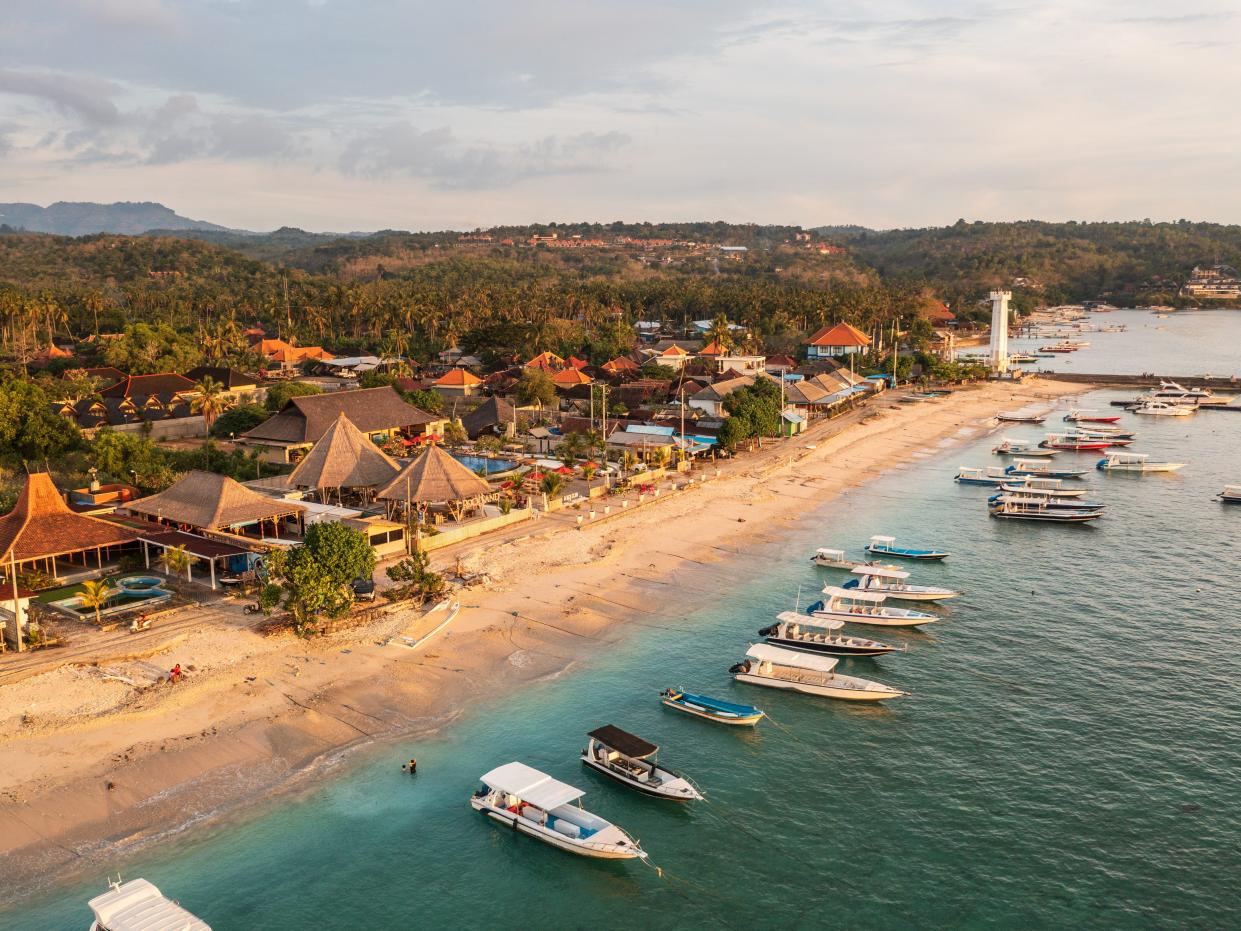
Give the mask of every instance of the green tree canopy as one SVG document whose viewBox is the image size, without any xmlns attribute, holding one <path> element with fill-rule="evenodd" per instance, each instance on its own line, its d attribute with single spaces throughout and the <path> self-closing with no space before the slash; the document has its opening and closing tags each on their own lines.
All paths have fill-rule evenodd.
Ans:
<svg viewBox="0 0 1241 931">
<path fill-rule="evenodd" d="M 23 461 L 52 460 L 81 445 L 81 434 L 76 424 L 55 412 L 51 398 L 36 384 L 17 378 L 0 380 L 0 461 L 11 466 L 19 466 Z"/>
<path fill-rule="evenodd" d="M 291 398 L 321 394 L 322 389 L 314 385 L 302 382 L 289 381 L 277 383 L 269 388 L 265 400 L 265 406 L 270 411 L 279 411 Z"/>
<path fill-rule="evenodd" d="M 517 385 L 516 392 L 516 399 L 520 406 L 540 405 L 546 408 L 552 408 L 556 406 L 557 398 L 555 386 L 548 374 L 540 369 L 527 368 L 523 373 Z"/>
</svg>

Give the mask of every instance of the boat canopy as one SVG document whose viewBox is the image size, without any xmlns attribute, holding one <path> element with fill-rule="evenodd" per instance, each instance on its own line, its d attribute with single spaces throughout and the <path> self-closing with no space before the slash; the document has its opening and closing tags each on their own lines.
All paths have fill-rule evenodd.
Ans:
<svg viewBox="0 0 1241 931">
<path fill-rule="evenodd" d="M 626 756 L 636 759 L 643 759 L 652 755 L 658 751 L 658 746 L 619 728 L 609 724 L 589 732 L 588 736 Z"/>
<path fill-rule="evenodd" d="M 834 599 L 842 599 L 878 603 L 885 602 L 887 595 L 856 589 L 848 589 L 832 586 L 825 586 L 822 593 Z"/>
<path fill-rule="evenodd" d="M 1125 452 L 1106 452 L 1105 457 L 1109 462 L 1124 463 L 1141 463 L 1146 462 L 1149 458 L 1149 454 Z"/>
<path fill-rule="evenodd" d="M 870 576 L 901 580 L 909 578 L 910 573 L 897 569 L 879 566 L 860 566 L 852 569 L 851 573 L 862 576 Z"/>
<path fill-rule="evenodd" d="M 843 561 L 846 555 L 843 550 L 826 548 L 818 548 L 815 555 L 831 559 Z"/>
<path fill-rule="evenodd" d="M 1224 488 L 1223 494 L 1228 495 L 1241 495 L 1241 485 L 1226 485 Z"/>
<path fill-rule="evenodd" d="M 870 538 L 870 543 L 886 544 L 890 544 L 894 543 L 896 538 L 893 536 L 875 535 Z"/>
<path fill-rule="evenodd" d="M 585 792 L 561 782 L 520 762 L 512 762 L 496 768 L 481 777 L 481 781 L 493 789 L 513 795 L 537 807 L 550 810 L 582 797 Z"/>
<path fill-rule="evenodd" d="M 764 662 L 770 662 L 780 665 L 822 672 L 830 672 L 836 667 L 838 660 L 814 654 L 805 653 L 768 644 L 757 644 L 751 646 L 747 652 L 748 657 Z"/>
<path fill-rule="evenodd" d="M 177 904 L 164 897 L 156 886 L 148 881 L 140 878 L 115 886 L 106 893 L 89 900 L 89 906 L 93 911 L 99 925 L 112 931 L 211 931 L 210 926 Z"/>
<path fill-rule="evenodd" d="M 785 623 L 796 624 L 830 630 L 836 630 L 844 626 L 845 621 L 821 619 L 791 611 L 785 611 L 777 614 L 777 620 Z"/>
</svg>

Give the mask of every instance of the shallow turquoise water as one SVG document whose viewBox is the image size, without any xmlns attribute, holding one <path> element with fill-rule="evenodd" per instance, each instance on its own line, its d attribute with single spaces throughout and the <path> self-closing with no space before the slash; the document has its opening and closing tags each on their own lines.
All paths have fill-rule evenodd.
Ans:
<svg viewBox="0 0 1241 931">
<path fill-rule="evenodd" d="M 660 610 L 667 589 L 653 584 L 642 623 L 651 625 L 570 674 L 477 709 L 435 740 L 398 744 L 242 823 L 208 827 L 115 864 L 127 877 L 146 876 L 220 930 L 434 927 L 583 928 L 623 921 L 642 928 L 1231 927 L 1241 926 L 1241 700 L 1241 639 L 1236 588 L 1241 511 L 1210 500 L 1226 482 L 1241 482 L 1241 415 L 1205 412 L 1175 423 L 1139 421 L 1137 450 L 1192 463 L 1175 476 L 1089 475 L 1091 495 L 1109 502 L 1108 518 L 1091 527 L 1028 525 L 990 520 L 983 509 L 987 490 L 952 483 L 957 465 L 987 465 L 996 434 L 923 458 L 789 524 L 773 526 L 743 558 L 677 576 L 697 601 L 690 616 Z M 943 566 L 914 566 L 915 580 L 952 583 L 969 591 L 927 634 L 875 636 L 908 641 L 909 654 L 848 663 L 845 669 L 913 692 L 883 708 L 867 708 L 733 684 L 726 671 L 771 616 L 841 575 L 808 564 L 815 546 L 858 547 L 884 531 L 911 545 L 944 546 L 954 554 Z M 666 877 L 640 865 L 583 861 L 493 826 L 467 807 L 479 773 L 517 758 L 588 790 L 584 804 L 638 836 Z M 711 800 L 682 809 L 632 795 L 584 769 L 577 759 L 586 730 L 610 721 L 662 744 L 662 759 L 694 776 Z M 656 692 L 668 684 L 763 706 L 776 721 L 742 733 L 662 710 Z M 86 899 L 102 889 L 102 878 L 0 917 L 0 926 L 14 931 L 87 927 Z M 420 760 L 416 780 L 398 771 L 411 752 Z M 1094 463 L 1097 455 L 1064 453 L 1060 460 Z M 1118 394 L 1099 392 L 1088 400 L 1096 408 Z M 676 547 L 674 527 L 660 547 Z"/>
</svg>

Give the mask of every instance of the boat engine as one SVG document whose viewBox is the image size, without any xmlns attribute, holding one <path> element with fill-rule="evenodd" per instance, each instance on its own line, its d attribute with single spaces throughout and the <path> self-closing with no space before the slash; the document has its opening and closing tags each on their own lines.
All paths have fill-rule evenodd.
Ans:
<svg viewBox="0 0 1241 931">
<path fill-rule="evenodd" d="M 776 625 L 771 625 L 771 626 L 761 629 L 757 632 L 761 636 L 774 636 L 778 629 Z"/>
<path fill-rule="evenodd" d="M 750 664 L 748 660 L 744 662 L 735 664 L 730 668 L 729 672 L 733 674 L 744 673 L 748 673 L 750 670 Z"/>
</svg>

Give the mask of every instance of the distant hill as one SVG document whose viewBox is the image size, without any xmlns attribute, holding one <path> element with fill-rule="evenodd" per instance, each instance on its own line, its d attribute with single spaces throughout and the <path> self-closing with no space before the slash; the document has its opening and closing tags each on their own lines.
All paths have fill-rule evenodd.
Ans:
<svg viewBox="0 0 1241 931">
<path fill-rule="evenodd" d="M 0 224 L 19 230 L 75 236 L 109 233 L 136 235 L 152 230 L 229 232 L 227 227 L 181 216 L 171 209 L 155 202 L 121 202 L 110 204 L 83 202 L 57 202 L 46 207 L 25 203 L 0 203 Z"/>
</svg>

